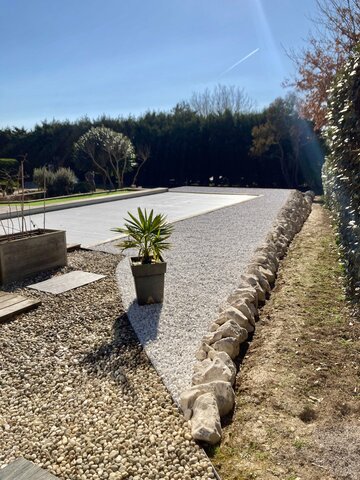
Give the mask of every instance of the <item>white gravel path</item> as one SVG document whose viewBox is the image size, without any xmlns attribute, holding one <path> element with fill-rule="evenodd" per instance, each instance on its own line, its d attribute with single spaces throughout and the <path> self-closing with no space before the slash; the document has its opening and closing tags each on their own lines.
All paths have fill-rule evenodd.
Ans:
<svg viewBox="0 0 360 480">
<path fill-rule="evenodd" d="M 263 194 L 256 199 L 182 221 L 176 223 L 172 238 L 173 248 L 166 255 L 168 266 L 165 289 L 165 300 L 162 305 L 138 306 L 135 301 L 135 291 L 128 259 L 123 260 L 118 266 L 117 277 L 123 303 L 133 328 L 151 360 L 176 402 L 180 393 L 190 385 L 196 350 L 209 325 L 216 315 L 219 307 L 236 287 L 240 276 L 250 259 L 255 249 L 265 238 L 279 211 L 288 198 L 291 190 L 232 189 L 227 193 Z M 208 193 L 223 192 L 216 189 L 194 189 Z M 193 191 L 190 187 L 176 190 L 188 192 Z"/>
</svg>

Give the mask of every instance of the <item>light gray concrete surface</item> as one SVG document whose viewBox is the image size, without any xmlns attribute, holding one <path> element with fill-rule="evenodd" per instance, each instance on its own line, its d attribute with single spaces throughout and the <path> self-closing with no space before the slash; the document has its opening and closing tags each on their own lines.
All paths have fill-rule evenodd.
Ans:
<svg viewBox="0 0 360 480">
<path fill-rule="evenodd" d="M 119 234 L 110 230 L 115 227 L 123 226 L 128 211 L 136 212 L 137 207 L 153 209 L 156 213 L 160 212 L 166 215 L 169 221 L 173 222 L 178 220 L 249 200 L 259 201 L 257 197 L 250 194 L 236 195 L 218 194 L 220 195 L 189 193 L 168 192 L 155 195 L 128 199 L 93 205 L 79 207 L 65 210 L 50 212 L 46 213 L 46 228 L 66 230 L 67 243 L 79 243 L 83 246 L 88 246 L 116 238 Z M 43 228 L 43 215 L 39 214 L 26 217 L 26 221 L 34 227 Z M 13 221 L 16 227 L 15 218 Z"/>
<path fill-rule="evenodd" d="M 46 212 L 70 209 L 82 206 L 98 204 L 138 197 L 152 195 L 167 192 L 169 188 L 155 188 L 153 189 L 147 189 L 116 195 L 105 195 L 92 198 L 87 198 L 79 196 L 77 200 L 71 201 L 64 201 L 57 204 L 46 204 Z M 4 207 L 0 207 L 0 219 L 14 218 L 19 216 L 20 206 L 10 208 L 8 205 Z M 33 215 L 38 213 L 43 214 L 44 207 L 40 205 L 39 207 L 25 205 L 24 212 L 24 216 Z"/>
<path fill-rule="evenodd" d="M 176 223 L 172 238 L 173 248 L 166 253 L 167 269 L 165 288 L 165 299 L 163 305 L 152 305 L 139 307 L 135 301 L 135 291 L 128 258 L 120 262 L 117 273 L 122 300 L 130 321 L 138 337 L 155 367 L 174 398 L 176 402 L 181 392 L 190 386 L 195 353 L 203 336 L 208 332 L 209 326 L 216 317 L 219 308 L 239 283 L 239 279 L 257 246 L 263 242 L 274 220 L 290 194 L 290 190 L 273 190 L 231 189 L 232 193 L 263 194 L 254 200 L 230 206 Z M 210 188 L 201 192 L 220 192 Z M 179 191 L 191 192 L 190 188 Z M 174 191 L 173 195 L 183 195 Z"/>
</svg>

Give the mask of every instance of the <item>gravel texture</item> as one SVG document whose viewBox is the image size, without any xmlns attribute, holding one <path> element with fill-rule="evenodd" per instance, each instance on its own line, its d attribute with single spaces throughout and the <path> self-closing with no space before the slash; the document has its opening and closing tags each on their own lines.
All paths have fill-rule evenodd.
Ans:
<svg viewBox="0 0 360 480">
<path fill-rule="evenodd" d="M 37 275 L 26 283 L 14 285 L 10 290 L 31 297 L 40 298 L 44 303 L 36 310 L 19 316 L 9 322 L 0 325 L 0 467 L 20 456 L 27 458 L 62 479 L 81 480 L 97 479 L 130 480 L 163 479 L 202 480 L 215 478 L 209 461 L 204 453 L 192 440 L 188 424 L 179 412 L 139 343 L 123 311 L 115 279 L 115 269 L 120 257 L 94 252 L 78 251 L 69 255 L 70 266 L 60 272 L 81 269 L 108 276 L 100 281 L 57 296 L 23 289 L 24 285 L 45 279 L 47 275 Z"/>
<path fill-rule="evenodd" d="M 209 326 L 216 317 L 219 306 L 225 302 L 227 297 L 237 287 L 239 277 L 244 271 L 254 251 L 264 240 L 279 211 L 289 197 L 290 190 L 232 189 L 226 189 L 226 193 L 246 193 L 262 195 L 252 200 L 182 221 L 176 223 L 172 238 L 173 248 L 165 255 L 168 265 L 165 288 L 165 302 L 161 305 L 152 305 L 139 307 L 135 301 L 135 290 L 128 260 L 121 261 L 117 271 L 118 281 L 125 310 L 136 333 L 153 364 L 161 376 L 176 402 L 178 402 L 180 393 L 190 386 L 196 350 L 202 338 L 208 331 Z M 174 189 L 179 192 L 202 191 L 209 193 L 224 193 L 223 189 L 189 188 Z"/>
</svg>

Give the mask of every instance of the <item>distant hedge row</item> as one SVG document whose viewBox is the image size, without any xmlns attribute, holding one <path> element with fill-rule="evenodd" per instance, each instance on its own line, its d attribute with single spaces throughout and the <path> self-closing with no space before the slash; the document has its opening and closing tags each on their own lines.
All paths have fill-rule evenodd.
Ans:
<svg viewBox="0 0 360 480">
<path fill-rule="evenodd" d="M 323 168 L 323 180 L 325 197 L 327 204 L 333 212 L 338 225 L 341 246 L 343 253 L 344 264 L 351 280 L 351 288 L 360 295 L 360 51 L 357 51 L 348 62 L 344 70 L 337 78 L 329 93 L 329 105 L 327 137 L 330 151 Z"/>
</svg>

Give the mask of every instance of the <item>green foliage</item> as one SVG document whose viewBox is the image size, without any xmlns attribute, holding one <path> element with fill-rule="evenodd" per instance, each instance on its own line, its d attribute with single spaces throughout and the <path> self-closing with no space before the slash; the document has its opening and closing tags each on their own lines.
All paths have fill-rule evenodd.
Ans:
<svg viewBox="0 0 360 480">
<path fill-rule="evenodd" d="M 0 158 L 0 189 L 3 195 L 9 195 L 13 193 L 16 188 L 18 188 L 19 163 L 16 159 L 10 158 Z"/>
<path fill-rule="evenodd" d="M 99 127 L 93 127 L 81 136 L 78 141 L 74 144 L 74 157 L 78 164 L 81 164 L 84 155 L 92 161 L 94 167 L 109 183 L 112 188 L 114 177 L 118 188 L 122 188 L 124 183 L 124 177 L 125 173 L 131 171 L 136 164 L 135 159 L 135 150 L 130 140 L 124 135 L 106 127 L 103 126 Z"/>
<path fill-rule="evenodd" d="M 125 228 L 114 228 L 113 231 L 119 232 L 129 236 L 119 244 L 122 250 L 131 249 L 138 249 L 138 256 L 141 257 L 143 265 L 161 260 L 162 252 L 170 248 L 171 244 L 167 241 L 173 230 L 173 226 L 167 222 L 166 217 L 162 214 L 155 215 L 152 209 L 149 215 L 146 210 L 142 211 L 140 207 L 138 207 L 138 218 L 128 212 L 130 218 L 126 220 Z"/>
<path fill-rule="evenodd" d="M 15 172 L 17 173 L 19 167 L 19 163 L 16 159 L 12 158 L 0 158 L 0 171 Z"/>
<path fill-rule="evenodd" d="M 89 144 L 89 151 L 94 153 L 98 165 L 96 168 L 90 155 L 83 150 L 77 149 L 74 154 L 74 144 L 91 129 L 107 129 L 127 137 L 138 153 L 142 146 L 146 145 L 152 154 L 143 165 L 136 179 L 136 184 L 144 186 L 172 186 L 188 184 L 209 185 L 209 178 L 214 177 L 213 184 L 218 185 L 224 183 L 235 186 L 286 187 L 287 183 L 282 170 L 275 145 L 259 157 L 250 155 L 253 128 L 266 123 L 268 111 L 243 113 L 228 111 L 211 112 L 207 115 L 197 113 L 184 102 L 169 112 L 148 112 L 138 117 L 117 118 L 101 117 L 91 121 L 87 117 L 74 122 L 45 122 L 28 132 L 22 129 L 8 129 L 0 130 L 0 156 L 15 156 L 20 152 L 28 152 L 25 168 L 30 176 L 34 168 L 49 164 L 55 169 L 62 166 L 72 168 L 81 182 L 84 178 L 85 173 L 90 170 L 95 170 L 97 183 L 113 188 L 117 180 L 126 184 L 133 183 L 134 174 L 128 171 L 133 165 L 132 154 L 123 172 L 121 168 L 124 164 L 119 160 L 119 175 L 115 174 L 110 162 L 108 153 L 97 143 L 93 149 Z M 300 149 L 299 157 L 300 171 L 298 182 L 291 186 L 308 188 L 320 182 L 319 166 L 322 162 L 322 153 L 312 132 L 312 124 L 306 123 L 311 141 Z M 291 164 L 292 145 L 289 139 L 284 142 L 284 157 L 285 167 Z"/>
<path fill-rule="evenodd" d="M 74 192 L 75 187 L 77 183 L 77 178 L 74 172 L 69 168 L 60 168 L 54 172 L 50 170 L 45 167 L 34 169 L 33 176 L 33 181 L 39 189 L 45 189 L 48 196 L 55 196 L 68 195 Z"/>
<path fill-rule="evenodd" d="M 74 193 L 87 193 L 94 192 L 95 190 L 94 191 L 91 184 L 90 184 L 86 181 L 82 181 L 77 183 L 74 189 Z"/>
<path fill-rule="evenodd" d="M 69 195 L 74 192 L 75 187 L 77 183 L 77 178 L 74 172 L 69 168 L 65 168 L 61 167 L 54 174 L 53 183 L 49 185 L 48 191 L 50 196 L 54 196 Z"/>
<path fill-rule="evenodd" d="M 49 170 L 45 167 L 41 167 L 39 168 L 35 168 L 33 172 L 33 181 L 36 186 L 41 190 L 43 189 L 47 190 L 48 186 L 53 184 L 54 180 L 54 172 L 53 172 Z"/>
<path fill-rule="evenodd" d="M 309 122 L 300 117 L 297 106 L 297 98 L 293 95 L 289 95 L 285 98 L 277 98 L 268 108 L 265 113 L 266 122 L 252 128 L 253 143 L 250 151 L 254 156 L 265 158 L 276 168 L 276 164 L 280 167 L 286 186 L 291 188 L 296 187 L 310 188 L 318 192 L 321 191 L 320 173 L 323 159 L 318 138 Z M 310 162 L 308 152 L 311 156 Z"/>
<path fill-rule="evenodd" d="M 358 49 L 346 64 L 344 69 L 338 76 L 329 92 L 329 100 L 327 120 L 328 124 L 326 135 L 330 152 L 326 159 L 323 171 L 323 180 L 326 203 L 333 213 L 338 226 L 344 265 L 351 281 L 351 287 L 360 293 L 360 53 Z"/>
</svg>

